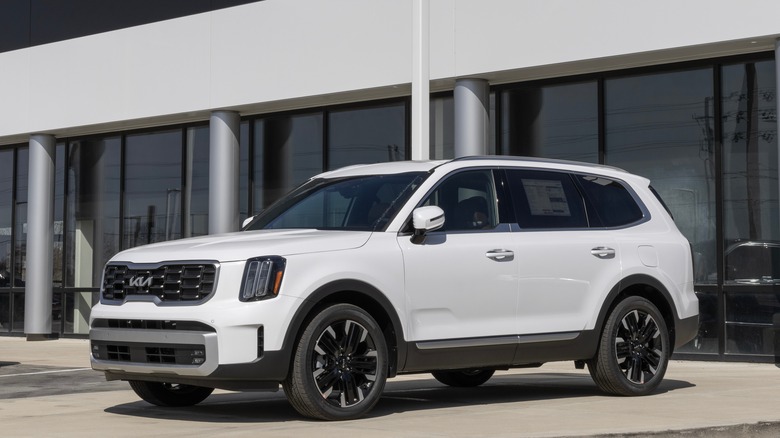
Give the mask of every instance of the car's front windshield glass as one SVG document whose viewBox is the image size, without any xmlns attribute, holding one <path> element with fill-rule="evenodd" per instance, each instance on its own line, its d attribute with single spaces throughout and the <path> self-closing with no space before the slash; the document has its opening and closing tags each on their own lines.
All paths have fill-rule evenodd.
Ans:
<svg viewBox="0 0 780 438">
<path fill-rule="evenodd" d="M 401 207 L 426 177 L 426 173 L 419 172 L 399 173 L 401 174 L 371 175 L 325 179 L 314 179 L 301 186 L 271 206 L 248 225 L 244 230 L 279 229 L 300 229 L 357 230 L 370 231 L 383 230 Z"/>
</svg>

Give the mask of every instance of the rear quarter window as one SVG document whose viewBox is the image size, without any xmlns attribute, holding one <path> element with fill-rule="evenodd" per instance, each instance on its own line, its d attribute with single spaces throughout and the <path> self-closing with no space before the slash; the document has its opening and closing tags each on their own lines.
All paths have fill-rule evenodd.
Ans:
<svg viewBox="0 0 780 438">
<path fill-rule="evenodd" d="M 621 182 L 600 176 L 588 175 L 577 175 L 577 180 L 583 191 L 589 205 L 589 216 L 592 227 L 616 227 L 625 226 L 642 220 L 644 216 L 643 212 L 631 192 Z"/>
</svg>

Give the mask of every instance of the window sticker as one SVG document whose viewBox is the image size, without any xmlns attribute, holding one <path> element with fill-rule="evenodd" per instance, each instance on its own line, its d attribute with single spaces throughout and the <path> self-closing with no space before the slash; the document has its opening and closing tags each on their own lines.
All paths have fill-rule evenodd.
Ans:
<svg viewBox="0 0 780 438">
<path fill-rule="evenodd" d="M 529 204 L 531 216 L 556 216 L 571 217 L 571 214 L 566 196 L 561 181 L 555 180 L 521 179 Z"/>
</svg>

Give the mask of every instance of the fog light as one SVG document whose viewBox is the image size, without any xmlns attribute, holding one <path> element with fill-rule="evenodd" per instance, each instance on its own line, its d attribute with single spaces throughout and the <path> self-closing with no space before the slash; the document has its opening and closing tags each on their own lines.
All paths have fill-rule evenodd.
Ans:
<svg viewBox="0 0 780 438">
<path fill-rule="evenodd" d="M 204 363 L 205 362 L 205 358 L 199 357 L 197 358 L 193 358 L 192 360 L 192 364 L 199 365 Z"/>
</svg>

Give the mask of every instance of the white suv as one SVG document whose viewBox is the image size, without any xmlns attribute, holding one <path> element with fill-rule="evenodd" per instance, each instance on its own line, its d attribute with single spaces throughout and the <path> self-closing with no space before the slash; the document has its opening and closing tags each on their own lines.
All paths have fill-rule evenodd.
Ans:
<svg viewBox="0 0 780 438">
<path fill-rule="evenodd" d="M 99 302 L 91 313 L 91 364 L 110 380 L 126 380 L 142 399 L 159 406 L 180 406 L 198 404 L 216 388 L 234 390 L 278 390 L 280 383 L 294 408 L 306 416 L 323 419 L 352 419 L 367 413 L 380 398 L 387 378 L 398 374 L 431 372 L 438 381 L 451 386 L 477 386 L 487 381 L 495 370 L 539 365 L 549 361 L 573 361 L 580 368 L 586 364 L 599 388 L 611 394 L 640 395 L 651 393 L 662 380 L 672 351 L 697 335 L 698 303 L 694 293 L 690 246 L 674 225 L 672 218 L 646 179 L 614 168 L 570 162 L 499 157 L 472 157 L 448 161 L 391 163 L 349 167 L 316 176 L 251 220 L 241 232 L 180 240 L 134 248 L 115 255 L 105 268 Z"/>
</svg>

